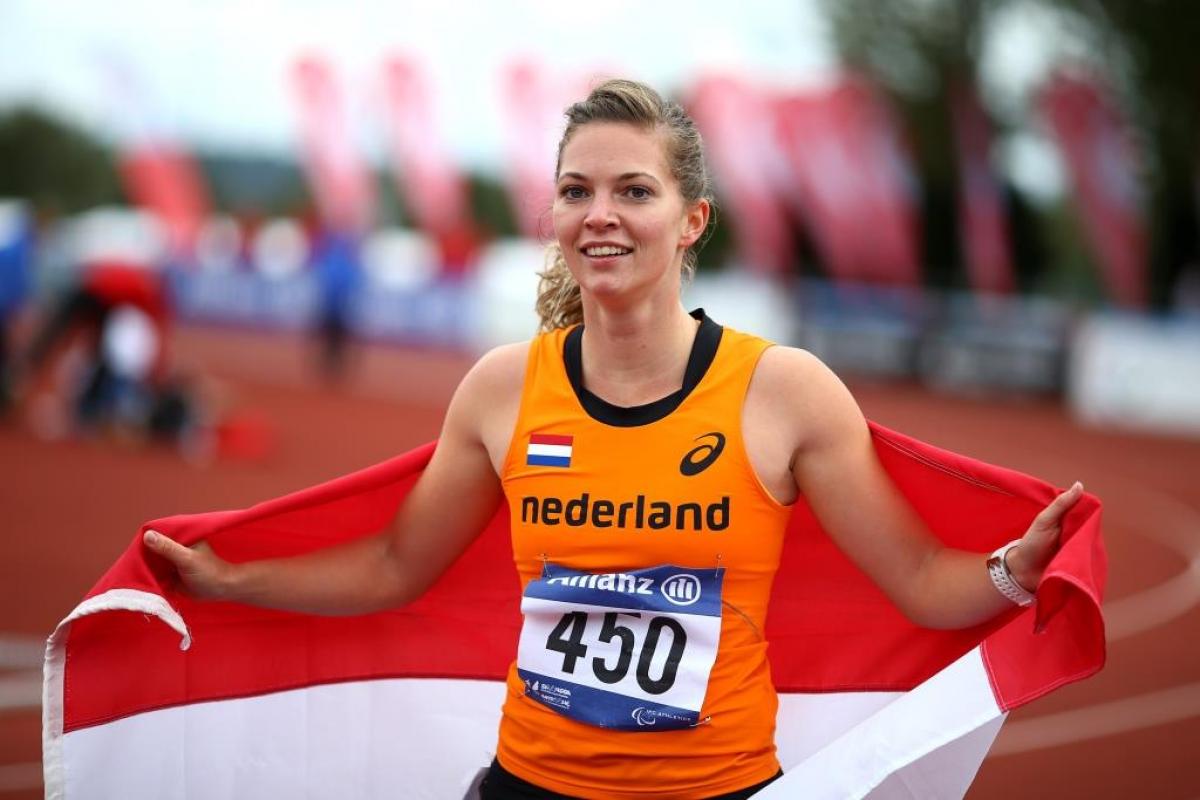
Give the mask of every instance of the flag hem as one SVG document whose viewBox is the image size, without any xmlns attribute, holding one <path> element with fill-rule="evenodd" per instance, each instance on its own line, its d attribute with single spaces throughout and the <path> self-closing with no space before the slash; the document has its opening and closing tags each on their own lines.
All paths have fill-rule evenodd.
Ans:
<svg viewBox="0 0 1200 800">
<path fill-rule="evenodd" d="M 66 646 L 73 621 L 88 615 L 111 611 L 125 611 L 138 612 L 158 618 L 181 636 L 180 649 L 187 650 L 191 644 L 190 633 L 181 616 L 159 595 L 135 589 L 113 589 L 86 599 L 61 621 L 47 640 L 44 660 L 42 709 L 43 723 L 43 776 L 46 800 L 60 800 L 65 797 L 66 774 L 63 753 L 66 651 Z"/>
</svg>

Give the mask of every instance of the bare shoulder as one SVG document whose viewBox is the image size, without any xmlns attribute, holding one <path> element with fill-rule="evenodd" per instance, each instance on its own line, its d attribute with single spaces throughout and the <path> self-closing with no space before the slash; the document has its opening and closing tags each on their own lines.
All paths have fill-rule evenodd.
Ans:
<svg viewBox="0 0 1200 800">
<path fill-rule="evenodd" d="M 530 343 L 526 341 L 497 347 L 488 352 L 477 361 L 464 377 L 456 391 L 447 415 L 444 435 L 460 434 L 482 446 L 487 451 L 489 459 L 498 473 L 518 416 Z"/>
<path fill-rule="evenodd" d="M 530 344 L 530 340 L 497 346 L 486 353 L 472 366 L 460 384 L 459 393 L 480 394 L 485 398 L 492 393 L 499 393 L 505 395 L 511 392 L 519 393 L 523 383 Z"/>
<path fill-rule="evenodd" d="M 814 379 L 822 381 L 833 374 L 828 367 L 810 352 L 799 348 L 779 345 L 775 345 L 766 349 L 760 358 L 753 377 L 753 382 L 771 390 L 782 390 L 799 387 L 810 384 Z"/>
<path fill-rule="evenodd" d="M 847 426 L 861 424 L 862 418 L 856 402 L 844 384 L 832 370 L 813 354 L 803 349 L 784 346 L 772 346 L 763 353 L 752 378 L 747 397 L 747 414 L 762 414 L 784 430 L 790 430 L 797 444 L 824 431 L 834 432 Z"/>
<path fill-rule="evenodd" d="M 765 395 L 792 410 L 812 410 L 811 405 L 820 405 L 847 390 L 835 373 L 818 358 L 808 351 L 798 348 L 777 345 L 769 348 L 762 354 L 751 381 L 750 393 Z"/>
</svg>

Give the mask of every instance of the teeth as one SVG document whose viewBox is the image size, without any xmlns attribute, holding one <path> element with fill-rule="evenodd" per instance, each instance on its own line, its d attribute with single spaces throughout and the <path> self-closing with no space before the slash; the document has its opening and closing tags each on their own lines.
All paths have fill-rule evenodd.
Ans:
<svg viewBox="0 0 1200 800">
<path fill-rule="evenodd" d="M 586 248 L 585 252 L 588 256 L 595 257 L 601 257 L 618 255 L 622 255 L 631 251 L 624 248 L 609 246 L 603 246 L 601 247 L 594 247 Z"/>
</svg>

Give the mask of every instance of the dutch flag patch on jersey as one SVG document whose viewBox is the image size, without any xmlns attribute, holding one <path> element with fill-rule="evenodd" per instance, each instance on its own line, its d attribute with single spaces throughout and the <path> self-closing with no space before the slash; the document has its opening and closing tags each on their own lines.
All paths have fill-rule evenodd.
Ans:
<svg viewBox="0 0 1200 800">
<path fill-rule="evenodd" d="M 534 466 L 569 467 L 571 463 L 573 440 L 572 435 L 531 434 L 527 448 L 527 466 Z"/>
</svg>

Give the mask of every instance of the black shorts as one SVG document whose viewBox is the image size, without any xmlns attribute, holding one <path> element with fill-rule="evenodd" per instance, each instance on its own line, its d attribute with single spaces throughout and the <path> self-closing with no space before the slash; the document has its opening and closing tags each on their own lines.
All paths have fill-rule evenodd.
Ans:
<svg viewBox="0 0 1200 800">
<path fill-rule="evenodd" d="M 505 770 L 496 759 L 492 763 L 480 786 L 480 800 L 578 800 L 575 798 L 547 790 L 530 783 Z M 706 800 L 748 800 L 751 796 L 783 775 L 782 770 L 765 781 L 743 789 L 709 798 Z"/>
</svg>

